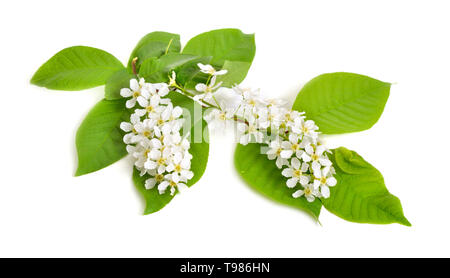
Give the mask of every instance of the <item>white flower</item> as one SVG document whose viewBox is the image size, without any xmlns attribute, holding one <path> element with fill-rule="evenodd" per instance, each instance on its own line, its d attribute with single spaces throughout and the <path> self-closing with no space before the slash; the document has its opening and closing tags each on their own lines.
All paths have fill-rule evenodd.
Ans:
<svg viewBox="0 0 450 278">
<path fill-rule="evenodd" d="M 297 134 L 300 134 L 308 136 L 311 138 L 316 139 L 318 136 L 317 129 L 319 128 L 315 125 L 314 121 L 310 120 L 304 121 L 304 118 L 300 117 L 294 119 L 294 125 L 291 126 L 293 132 Z"/>
<path fill-rule="evenodd" d="M 321 195 L 325 198 L 328 198 L 330 195 L 329 186 L 333 187 L 337 184 L 337 180 L 332 176 L 331 175 L 330 167 L 326 167 L 321 170 L 320 169 L 314 170 L 314 178 L 315 176 L 314 184 L 314 188 L 317 190 L 320 186 L 320 191 Z"/>
<path fill-rule="evenodd" d="M 203 92 L 203 94 L 199 94 L 194 96 L 193 99 L 198 102 L 201 101 L 209 101 L 212 99 L 213 95 L 212 95 L 215 90 L 221 86 L 222 82 L 220 82 L 217 84 L 215 84 L 216 80 L 216 76 L 213 76 L 210 81 L 208 85 L 203 83 L 200 83 L 195 86 L 195 89 L 200 92 Z"/>
<path fill-rule="evenodd" d="M 127 133 L 123 138 L 123 140 L 125 144 L 129 144 L 133 141 L 133 137 L 137 135 L 138 134 L 136 130 L 135 131 L 135 126 L 139 121 L 140 123 L 140 117 L 136 114 L 132 114 L 130 118 L 130 122 L 123 122 L 120 124 L 120 128 Z"/>
<path fill-rule="evenodd" d="M 302 185 L 306 185 L 309 181 L 309 179 L 308 175 L 303 174 L 308 170 L 309 166 L 305 163 L 301 164 L 301 162 L 295 157 L 291 159 L 291 163 L 289 167 L 284 169 L 282 172 L 282 175 L 289 178 L 286 183 L 286 184 L 289 188 L 293 188 L 294 187 L 299 183 Z"/>
<path fill-rule="evenodd" d="M 158 185 L 158 189 L 160 194 L 164 194 L 168 186 L 169 187 L 170 185 L 170 194 L 173 196 L 176 190 L 176 189 L 180 190 L 187 188 L 186 184 L 180 181 L 178 175 L 168 174 L 166 176 L 165 174 L 164 180 Z"/>
<path fill-rule="evenodd" d="M 134 126 L 134 130 L 135 130 L 137 134 L 131 138 L 131 143 L 137 143 L 144 140 L 150 140 L 154 133 L 153 132 L 153 127 L 155 126 L 156 122 L 152 120 L 148 119 L 145 119 L 145 120 L 141 122 L 137 122 Z"/>
<path fill-rule="evenodd" d="M 292 195 L 294 198 L 298 198 L 304 195 L 308 202 L 313 202 L 317 193 L 317 190 L 315 190 L 313 185 L 311 184 L 306 184 L 305 186 L 304 184 L 304 189 L 295 191 Z"/>
<path fill-rule="evenodd" d="M 207 122 L 210 129 L 211 130 L 217 130 L 222 131 L 226 130 L 228 123 L 233 119 L 234 115 L 235 114 L 231 111 L 226 111 L 217 109 L 213 109 L 207 113 L 204 117 L 204 118 Z"/>
<path fill-rule="evenodd" d="M 295 125 L 295 119 L 301 118 L 300 119 L 304 118 L 303 113 L 293 110 L 284 109 L 280 108 L 281 112 L 282 114 L 283 112 L 283 118 L 282 123 L 280 127 L 286 131 L 291 131 L 288 129 Z"/>
<path fill-rule="evenodd" d="M 178 175 L 179 180 L 185 182 L 193 177 L 193 172 L 189 170 L 191 166 L 189 157 L 181 157 L 183 156 L 181 152 L 178 153 L 178 155 L 174 155 L 173 161 L 167 166 L 166 170 L 172 174 L 173 175 Z"/>
<path fill-rule="evenodd" d="M 156 169 L 158 174 L 159 173 L 164 173 L 166 170 L 167 165 L 170 163 L 171 156 L 172 154 L 171 149 L 166 147 L 161 149 L 154 146 L 154 148 L 150 151 L 148 160 L 145 162 L 144 167 L 149 170 Z"/>
<path fill-rule="evenodd" d="M 252 141 L 253 137 L 257 143 L 262 143 L 264 134 L 258 129 L 257 125 L 257 121 L 256 117 L 252 116 L 246 118 L 246 123 L 239 123 L 238 125 L 238 129 L 242 134 L 240 138 L 240 144 L 245 145 Z"/>
<path fill-rule="evenodd" d="M 169 81 L 168 86 L 171 87 L 177 87 L 178 85 L 176 81 L 176 75 L 175 71 L 172 71 L 171 76 L 169 76 Z"/>
<path fill-rule="evenodd" d="M 200 71 L 206 74 L 208 74 L 214 76 L 223 75 L 227 73 L 227 70 L 223 70 L 217 71 L 210 65 L 205 65 L 201 63 L 199 63 L 197 64 L 200 69 Z"/>
<path fill-rule="evenodd" d="M 289 138 L 289 141 L 283 141 L 281 145 L 283 150 L 280 155 L 284 158 L 289 158 L 294 154 L 299 158 L 301 158 L 303 153 L 303 142 L 299 142 L 299 138 L 298 135 L 294 134 L 290 134 L 288 138 Z"/>
<path fill-rule="evenodd" d="M 130 82 L 130 89 L 126 88 L 121 89 L 120 94 L 121 96 L 126 98 L 131 97 L 133 97 L 126 102 L 126 107 L 130 109 L 134 107 L 138 98 L 140 97 L 143 98 L 147 98 L 151 97 L 149 92 L 145 87 L 145 81 L 142 77 L 139 82 L 135 79 L 131 79 Z"/>
<path fill-rule="evenodd" d="M 147 190 L 151 189 L 157 184 L 162 183 L 160 182 L 164 181 L 164 175 L 162 174 L 157 174 L 150 178 L 145 181 L 145 187 Z"/>
<path fill-rule="evenodd" d="M 282 121 L 283 117 L 283 116 L 280 112 L 279 108 L 275 106 L 268 106 L 270 107 L 265 107 L 257 110 L 259 125 L 260 127 L 266 129 L 270 127 L 271 129 L 276 130 L 278 129 Z"/>
<path fill-rule="evenodd" d="M 137 109 L 136 108 L 135 113 L 142 117 L 143 116 L 147 113 L 149 114 L 160 113 L 160 105 L 159 107 L 160 101 L 160 96 L 158 95 L 153 95 L 148 99 L 142 97 L 138 97 L 137 102 L 138 100 L 139 105 L 145 109 Z"/>
<path fill-rule="evenodd" d="M 276 166 L 280 169 L 283 167 L 281 166 L 288 164 L 288 160 L 284 158 L 282 158 L 280 154 L 281 154 L 282 150 L 281 143 L 279 138 L 277 138 L 269 143 L 269 147 L 270 147 L 269 151 L 267 151 L 267 155 L 269 160 L 273 160 L 276 159 Z"/>
<path fill-rule="evenodd" d="M 306 162 L 311 162 L 312 160 L 312 168 L 313 170 L 320 169 L 321 166 L 329 167 L 332 163 L 331 162 L 324 153 L 325 149 L 326 150 L 325 146 L 321 145 L 317 146 L 313 144 L 307 144 L 305 148 L 305 152 L 302 153 L 301 158 Z"/>
</svg>

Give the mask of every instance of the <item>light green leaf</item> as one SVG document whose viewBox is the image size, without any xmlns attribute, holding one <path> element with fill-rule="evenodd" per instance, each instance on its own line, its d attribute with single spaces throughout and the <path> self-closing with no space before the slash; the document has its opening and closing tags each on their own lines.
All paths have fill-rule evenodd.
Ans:
<svg viewBox="0 0 450 278">
<path fill-rule="evenodd" d="M 399 223 L 407 226 L 411 226 L 410 222 L 405 218 L 400 201 L 397 197 L 389 193 L 385 185 L 382 174 L 355 152 L 342 147 L 334 150 L 332 155 L 328 155 L 331 160 L 336 171 L 336 178 L 338 182 L 336 186 L 330 188 L 330 197 L 326 199 L 322 199 L 323 204 L 329 211 L 346 220 L 361 223 L 384 224 L 395 223 Z"/>
<path fill-rule="evenodd" d="M 245 34 L 237 29 L 220 29 L 200 34 L 189 41 L 181 53 L 195 55 L 203 57 L 211 57 L 210 63 L 217 69 L 225 68 L 229 70 L 228 74 L 217 78 L 224 82 L 223 86 L 229 87 L 235 84 L 239 84 L 245 78 L 253 60 L 256 50 L 254 34 Z"/>
<path fill-rule="evenodd" d="M 156 57 L 149 58 L 143 62 L 140 68 L 139 75 L 147 81 L 156 83 L 161 82 L 168 82 L 169 80 L 168 76 L 171 74 L 171 71 L 177 71 L 177 67 L 178 68 L 189 62 L 198 58 L 197 56 L 183 54 L 177 53 L 170 53 L 160 57 L 159 59 L 155 58 Z"/>
<path fill-rule="evenodd" d="M 245 78 L 249 69 L 250 69 L 251 63 L 247 62 L 233 61 L 227 61 L 229 60 L 225 61 L 223 66 L 222 69 L 226 69 L 228 71 L 225 75 L 221 75 L 217 77 L 217 82 L 223 82 L 222 85 L 224 87 L 231 87 L 242 82 Z"/>
<path fill-rule="evenodd" d="M 120 99 L 123 98 L 120 94 L 120 90 L 123 88 L 129 88 L 130 86 L 130 80 L 134 78 L 136 78 L 133 74 L 129 73 L 127 69 L 123 69 L 114 73 L 107 81 L 105 85 L 105 98 L 108 100 Z"/>
<path fill-rule="evenodd" d="M 269 160 L 266 155 L 261 153 L 261 145 L 259 144 L 251 143 L 245 146 L 239 144 L 236 148 L 234 159 L 235 166 L 238 172 L 248 185 L 265 196 L 275 201 L 307 212 L 317 220 L 320 213 L 320 210 L 322 205 L 319 199 L 317 199 L 313 202 L 309 202 L 304 198 L 293 198 L 291 194 L 297 190 L 286 187 L 286 178 L 281 173 L 281 169 L 278 169 L 274 161 Z"/>
<path fill-rule="evenodd" d="M 199 105 L 187 97 L 175 92 L 172 92 L 167 96 L 171 99 L 174 106 L 179 106 L 186 109 L 190 113 L 184 113 L 183 116 L 186 121 L 183 130 L 183 136 L 191 135 L 187 137 L 191 143 L 189 151 L 193 157 L 191 161 L 191 170 L 194 174 L 193 178 L 188 181 L 187 185 L 190 186 L 194 185 L 201 177 L 205 171 L 208 159 L 209 152 L 208 133 L 206 122 L 202 118 L 201 114 L 199 113 L 202 109 Z M 133 180 L 135 185 L 146 201 L 146 206 L 144 214 L 150 214 L 158 211 L 171 201 L 173 197 L 168 190 L 163 194 L 159 194 L 157 187 L 149 190 L 145 190 L 145 182 L 149 177 L 148 175 L 140 176 L 138 171 L 135 169 L 133 173 Z"/>
<path fill-rule="evenodd" d="M 252 62 L 254 57 L 256 48 L 255 45 L 254 34 L 245 34 L 237 29 L 219 29 L 200 34 L 193 38 L 187 43 L 182 52 L 184 54 L 189 54 L 206 57 L 211 56 L 212 58 L 211 63 L 216 66 L 223 66 L 226 60 L 231 61 Z"/>
<path fill-rule="evenodd" d="M 128 68 L 131 69 L 132 61 L 136 56 L 138 58 L 137 63 L 137 70 L 139 73 L 139 68 L 140 64 L 144 62 L 148 58 L 153 57 L 157 58 L 167 53 L 176 52 L 180 52 L 181 48 L 180 37 L 178 34 L 174 34 L 165 32 L 152 32 L 143 37 L 138 43 L 135 48 L 132 52 L 130 56 L 128 64 Z"/>
<path fill-rule="evenodd" d="M 306 112 L 306 117 L 315 121 L 319 127 L 321 132 L 325 134 L 336 134 L 366 130 L 373 126 L 378 120 L 382 113 L 385 105 L 388 98 L 391 84 L 358 74 L 341 72 L 320 75 L 311 80 L 302 88 L 295 101 L 293 109 Z"/>
<path fill-rule="evenodd" d="M 62 50 L 56 54 L 40 67 L 31 79 L 32 84 L 50 89 L 73 91 L 87 89 L 105 84 L 108 78 L 117 71 L 124 68 L 121 62 L 110 54 L 102 50 L 95 48 L 83 46 L 74 46 Z"/>
<path fill-rule="evenodd" d="M 78 156 L 78 168 L 75 175 L 78 176 L 93 172 L 103 168 L 119 160 L 127 154 L 126 147 L 122 139 L 124 134 L 119 126 L 122 121 L 129 121 L 130 113 L 125 107 L 125 98 L 118 100 L 102 100 L 95 105 L 84 119 L 79 128 L 76 135 L 76 144 Z"/>
</svg>

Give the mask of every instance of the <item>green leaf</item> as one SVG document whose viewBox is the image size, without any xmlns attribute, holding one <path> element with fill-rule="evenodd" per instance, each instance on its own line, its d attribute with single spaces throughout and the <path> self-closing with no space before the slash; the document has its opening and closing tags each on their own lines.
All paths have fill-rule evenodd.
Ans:
<svg viewBox="0 0 450 278">
<path fill-rule="evenodd" d="M 351 73 L 339 72 L 337 73 L 330 73 L 321 75 L 311 80 L 302 88 L 295 101 L 293 109 L 306 112 L 306 115 L 309 119 L 314 120 L 319 127 L 321 132 L 325 134 L 336 134 L 366 130 L 373 126 L 378 120 L 382 113 L 385 105 L 388 98 L 391 84 L 384 82 L 362 75 Z"/>
<path fill-rule="evenodd" d="M 109 77 L 118 70 L 124 68 L 121 62 L 110 54 L 102 50 L 95 48 L 83 46 L 74 46 L 62 50 L 56 54 L 40 67 L 31 79 L 32 84 L 50 89 L 73 91 L 87 89 L 105 84 Z"/>
<path fill-rule="evenodd" d="M 250 69 L 251 63 L 247 62 L 231 61 L 226 60 L 224 64 L 222 68 L 222 69 L 226 69 L 228 71 L 225 75 L 221 75 L 217 77 L 217 82 L 223 82 L 222 85 L 224 87 L 231 87 L 242 82 L 245 78 L 249 69 Z"/>
<path fill-rule="evenodd" d="M 93 107 L 81 124 L 76 135 L 76 144 L 78 156 L 78 168 L 75 175 L 78 176 L 93 172 L 103 168 L 119 160 L 127 154 L 126 147 L 123 141 L 124 132 L 118 127 L 122 121 L 129 121 L 130 113 L 125 107 L 126 99 L 118 100 L 102 100 Z"/>
<path fill-rule="evenodd" d="M 395 223 L 399 223 L 407 226 L 411 226 L 410 222 L 405 218 L 400 201 L 397 197 L 389 193 L 385 185 L 382 174 L 355 152 L 342 147 L 334 150 L 332 155 L 328 155 L 331 160 L 336 171 L 336 178 L 338 182 L 336 186 L 330 188 L 330 197 L 326 199 L 322 199 L 323 204 L 329 211 L 346 220 L 361 223 L 384 224 Z"/>
<path fill-rule="evenodd" d="M 159 191 L 155 188 L 148 190 L 145 187 L 145 181 L 149 178 L 147 175 L 141 176 L 139 171 L 134 167 L 133 172 L 133 182 L 138 191 L 142 194 L 146 203 L 144 211 L 145 215 L 153 213 L 158 211 L 161 209 L 172 200 L 174 196 L 170 195 L 169 189 L 163 194 L 159 194 Z"/>
<path fill-rule="evenodd" d="M 191 161 L 191 171 L 193 171 L 194 175 L 192 179 L 188 181 L 187 185 L 190 186 L 194 185 L 201 177 L 205 171 L 208 159 L 209 152 L 208 131 L 206 123 L 202 118 L 201 112 L 202 108 L 196 103 L 187 97 L 175 92 L 171 92 L 168 96 L 171 99 L 174 106 L 179 106 L 186 109 L 190 113 L 184 113 L 183 116 L 186 121 L 183 130 L 183 137 L 189 132 L 190 136 L 188 138 L 191 143 L 189 151 L 193 157 Z M 149 177 L 148 175 L 140 176 L 138 171 L 134 168 L 133 179 L 135 185 L 146 201 L 146 206 L 144 214 L 148 214 L 156 212 L 161 209 L 173 199 L 168 190 L 163 194 L 159 194 L 158 190 L 155 188 L 148 190 L 145 189 L 145 182 Z"/>
<path fill-rule="evenodd" d="M 108 100 L 121 99 L 122 97 L 120 94 L 120 90 L 123 88 L 129 88 L 130 86 L 130 80 L 134 78 L 135 78 L 135 76 L 127 71 L 127 69 L 123 69 L 114 73 L 107 81 L 105 85 L 105 98 Z"/>
<path fill-rule="evenodd" d="M 220 29 L 200 34 L 189 41 L 183 49 L 182 53 L 195 55 L 203 57 L 212 57 L 210 63 L 217 69 L 223 68 L 229 70 L 227 74 L 217 79 L 220 81 L 224 81 L 223 86 L 229 87 L 235 84 L 242 82 L 245 78 L 253 60 L 256 50 L 254 34 L 245 34 L 237 29 Z"/>
<path fill-rule="evenodd" d="M 140 64 L 144 62 L 148 58 L 153 57 L 157 58 L 167 53 L 176 52 L 180 52 L 181 48 L 180 37 L 178 34 L 174 34 L 165 32 L 152 32 L 143 37 L 138 43 L 135 48 L 132 52 L 130 56 L 128 64 L 128 68 L 131 69 L 132 61 L 136 56 L 138 58 L 137 63 L 137 70 L 139 71 Z"/>
<path fill-rule="evenodd" d="M 317 199 L 313 202 L 309 202 L 304 198 L 293 198 L 292 194 L 297 189 L 291 189 L 286 186 L 286 178 L 281 173 L 281 169 L 278 169 L 274 161 L 269 160 L 266 155 L 261 153 L 261 145 L 259 144 L 251 143 L 245 146 L 239 144 L 236 148 L 234 159 L 235 167 L 241 176 L 248 185 L 265 196 L 275 201 L 307 212 L 317 220 L 320 213 L 320 210 L 322 205 L 319 199 Z"/>
<path fill-rule="evenodd" d="M 177 71 L 177 67 L 178 68 L 189 62 L 198 58 L 197 56 L 183 54 L 177 53 L 170 53 L 162 56 L 158 59 L 154 57 L 149 58 L 143 62 L 140 68 L 139 75 L 144 78 L 148 82 L 152 82 L 156 83 L 161 82 L 168 82 L 169 80 L 168 76 L 170 75 L 172 70 Z"/>
<path fill-rule="evenodd" d="M 190 40 L 183 49 L 182 53 L 206 57 L 211 56 L 212 58 L 211 63 L 216 66 L 223 66 L 226 60 L 231 61 L 252 62 L 254 57 L 256 48 L 255 45 L 254 34 L 245 34 L 237 29 L 219 29 L 200 34 Z"/>
</svg>

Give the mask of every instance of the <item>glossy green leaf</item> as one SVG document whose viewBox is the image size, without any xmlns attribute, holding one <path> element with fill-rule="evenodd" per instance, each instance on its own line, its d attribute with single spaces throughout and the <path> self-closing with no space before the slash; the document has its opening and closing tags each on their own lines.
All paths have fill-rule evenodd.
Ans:
<svg viewBox="0 0 450 278">
<path fill-rule="evenodd" d="M 137 70 L 139 71 L 140 64 L 144 62 L 147 58 L 154 57 L 158 58 L 167 53 L 176 52 L 180 52 L 181 48 L 180 37 L 178 34 L 174 34 L 165 32 L 152 32 L 143 37 L 138 43 L 132 52 L 129 59 L 128 66 L 129 70 L 131 68 L 132 60 L 136 57 L 138 58 L 137 63 Z"/>
<path fill-rule="evenodd" d="M 105 84 L 109 77 L 117 71 L 124 68 L 121 62 L 112 55 L 102 50 L 95 48 L 83 46 L 74 46 L 62 50 L 56 54 L 40 67 L 31 79 L 32 84 L 50 89 L 73 91 L 87 89 Z"/>
<path fill-rule="evenodd" d="M 355 152 L 342 147 L 334 150 L 332 155 L 328 155 L 332 161 L 336 171 L 336 178 L 338 182 L 336 186 L 330 188 L 330 197 L 322 200 L 323 204 L 327 210 L 346 220 L 361 223 L 384 224 L 395 223 L 399 223 L 407 226 L 411 226 L 410 222 L 405 218 L 401 204 L 399 199 L 387 191 L 382 174 Z"/>
<path fill-rule="evenodd" d="M 108 100 L 121 99 L 122 97 L 120 94 L 120 90 L 123 88 L 129 88 L 131 79 L 136 78 L 133 74 L 129 73 L 127 69 L 122 69 L 113 74 L 107 81 L 105 85 L 105 98 Z"/>
<path fill-rule="evenodd" d="M 281 170 L 277 168 L 275 162 L 268 159 L 266 155 L 261 153 L 261 145 L 259 144 L 251 143 L 245 146 L 239 144 L 236 148 L 234 158 L 235 166 L 238 172 L 247 184 L 251 187 L 265 196 L 279 203 L 294 207 L 307 212 L 317 220 L 320 213 L 320 210 L 322 205 L 319 199 L 317 199 L 313 202 L 309 202 L 304 198 L 293 198 L 291 194 L 298 189 L 291 189 L 286 186 L 286 178 L 281 175 Z"/>
<path fill-rule="evenodd" d="M 102 100 L 95 105 L 84 119 L 79 128 L 76 135 L 76 143 L 78 158 L 78 168 L 75 175 L 78 176 L 93 172 L 103 168 L 119 160 L 127 154 L 126 147 L 122 139 L 124 134 L 119 126 L 122 121 L 129 121 L 130 113 L 125 107 L 125 98 L 118 100 Z"/>
<path fill-rule="evenodd" d="M 185 118 L 185 124 L 182 132 L 183 136 L 189 135 L 188 138 L 191 143 L 189 151 L 193 157 L 191 161 L 191 171 L 193 171 L 194 175 L 192 179 L 188 181 L 187 185 L 190 186 L 194 185 L 201 177 L 205 171 L 209 154 L 208 131 L 206 123 L 202 118 L 201 112 L 202 108 L 196 103 L 187 97 L 175 92 L 171 92 L 168 97 L 171 99 L 174 106 L 179 106 L 186 109 L 182 116 Z M 171 201 L 173 197 L 171 196 L 168 189 L 164 194 L 159 194 L 158 190 L 155 188 L 148 190 L 145 189 L 145 180 L 149 178 L 149 175 L 140 176 L 138 171 L 135 168 L 133 175 L 133 181 L 139 192 L 142 193 L 146 203 L 144 214 L 150 214 L 158 211 Z"/>
<path fill-rule="evenodd" d="M 314 120 L 319 127 L 321 132 L 325 134 L 336 134 L 366 130 L 373 126 L 378 120 L 383 111 L 389 95 L 391 84 L 384 82 L 362 75 L 351 73 L 340 72 L 321 75 L 311 80 L 302 88 L 295 101 L 293 109 L 300 111 L 305 111 L 307 118 Z"/>
<path fill-rule="evenodd" d="M 171 53 L 162 56 L 158 59 L 154 57 L 148 59 L 143 62 L 140 68 L 139 75 L 144 78 L 148 82 L 155 82 L 153 83 L 162 82 L 168 82 L 170 78 L 168 78 L 172 71 L 177 71 L 178 68 L 184 65 L 189 62 L 198 58 L 199 57 L 191 55 L 176 53 Z"/>
</svg>

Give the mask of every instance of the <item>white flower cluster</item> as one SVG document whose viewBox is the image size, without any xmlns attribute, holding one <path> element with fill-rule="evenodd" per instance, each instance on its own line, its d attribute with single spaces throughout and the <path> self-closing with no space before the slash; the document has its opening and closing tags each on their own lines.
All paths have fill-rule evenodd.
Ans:
<svg viewBox="0 0 450 278">
<path fill-rule="evenodd" d="M 130 118 L 130 122 L 122 122 L 119 127 L 127 133 L 123 139 L 127 146 L 127 150 L 135 159 L 134 165 L 140 172 L 141 177 L 146 174 L 152 176 L 145 181 L 145 189 L 153 189 L 156 185 L 160 194 L 164 194 L 167 188 L 170 187 L 170 192 L 173 196 L 176 191 L 185 188 L 187 181 L 193 177 L 193 173 L 190 169 L 192 156 L 189 152 L 190 144 L 187 139 L 181 137 L 180 132 L 184 120 L 180 118 L 183 112 L 180 107 L 173 107 L 170 98 L 163 98 L 169 93 L 169 86 L 165 83 L 156 83 L 158 84 L 147 83 L 141 78 L 139 82 L 135 79 L 130 80 L 130 88 L 121 89 L 120 94 L 126 98 L 130 98 L 126 103 L 126 107 L 130 109 L 135 107 L 137 102 L 138 106 L 134 111 Z"/>
<path fill-rule="evenodd" d="M 211 74 L 211 84 L 198 86 L 197 90 L 204 93 L 195 99 L 202 102 L 214 100 L 216 108 L 204 117 L 210 127 L 217 127 L 222 129 L 231 122 L 238 122 L 237 127 L 240 134 L 239 143 L 245 145 L 252 142 L 267 144 L 268 148 L 267 155 L 269 160 L 274 160 L 278 168 L 282 169 L 281 174 L 288 178 L 286 185 L 290 188 L 300 187 L 291 195 L 295 198 L 303 196 L 311 203 L 318 197 L 328 198 L 330 194 L 329 186 L 336 186 L 337 181 L 333 176 L 335 172 L 331 162 L 327 157 L 327 153 L 331 153 L 322 143 L 319 138 L 318 128 L 312 120 L 307 120 L 303 113 L 286 108 L 286 102 L 278 99 L 263 99 L 257 90 L 236 86 L 231 89 L 219 88 L 215 84 L 215 75 Z"/>
</svg>

